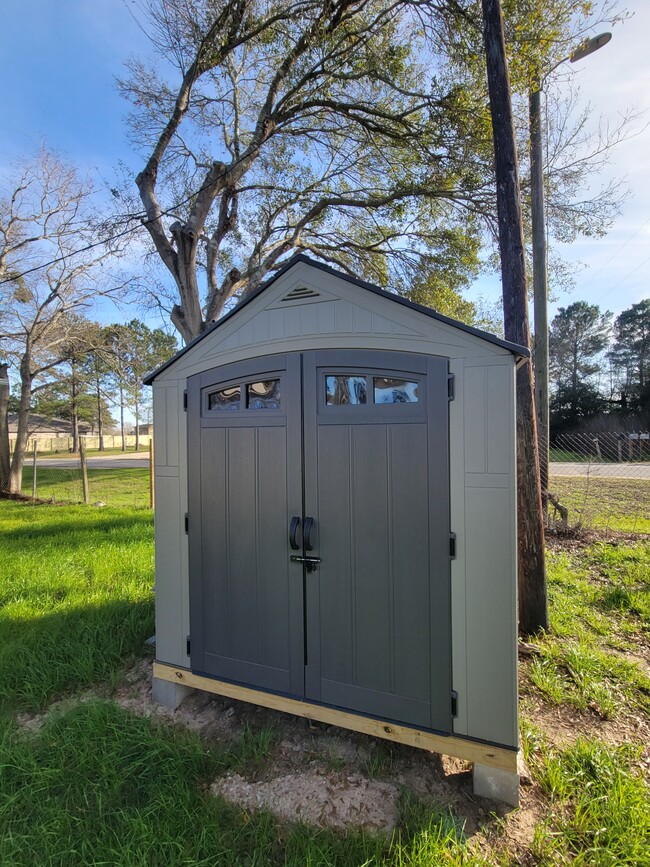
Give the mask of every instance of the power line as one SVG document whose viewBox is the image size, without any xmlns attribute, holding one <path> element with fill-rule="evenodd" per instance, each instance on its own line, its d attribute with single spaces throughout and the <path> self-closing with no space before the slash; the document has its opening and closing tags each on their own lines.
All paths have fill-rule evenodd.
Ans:
<svg viewBox="0 0 650 867">
<path fill-rule="evenodd" d="M 623 278 L 617 283 L 600 296 L 596 301 L 597 304 L 605 297 L 616 289 L 643 267 L 645 265 L 650 262 L 650 256 L 644 260 Z"/>
<path fill-rule="evenodd" d="M 650 223 L 650 218 L 648 218 L 640 225 L 636 229 L 616 250 L 594 273 L 590 275 L 590 279 L 592 279 L 596 276 L 609 264 L 616 258 L 619 254 L 639 233 L 643 229 Z"/>
</svg>

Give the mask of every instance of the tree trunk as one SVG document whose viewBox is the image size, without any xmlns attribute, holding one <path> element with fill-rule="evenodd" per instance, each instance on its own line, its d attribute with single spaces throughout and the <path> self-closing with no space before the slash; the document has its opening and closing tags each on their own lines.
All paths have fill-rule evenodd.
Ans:
<svg viewBox="0 0 650 867">
<path fill-rule="evenodd" d="M 524 346 L 530 346 L 523 234 L 515 139 L 502 17 L 499 0 L 482 0 L 486 61 L 494 142 L 499 238 L 502 272 L 505 338 Z M 520 366 L 517 377 L 518 552 L 519 628 L 525 636 L 548 628 L 548 615 L 545 568 L 543 518 L 539 474 L 539 464 L 531 364 L 529 359 Z"/>
<path fill-rule="evenodd" d="M 137 452 L 139 449 L 139 430 L 140 422 L 139 401 L 137 388 L 136 387 L 135 398 L 135 407 L 134 405 L 135 413 L 135 451 Z"/>
<path fill-rule="evenodd" d="M 71 404 L 72 450 L 75 454 L 79 449 L 79 436 L 78 413 L 78 387 L 76 375 L 76 367 L 74 359 L 71 360 Z"/>
<path fill-rule="evenodd" d="M 96 377 L 96 387 L 97 409 L 99 448 L 100 451 L 104 451 L 103 419 L 101 398 L 100 381 L 99 373 L 96 371 L 95 375 Z"/>
<path fill-rule="evenodd" d="M 5 491 L 9 490 L 10 469 L 10 456 L 8 426 L 9 382 L 8 373 L 8 365 L 3 362 L 0 366 L 0 491 Z"/>
<path fill-rule="evenodd" d="M 120 396 L 120 422 L 121 434 L 122 449 L 123 453 L 126 449 L 125 437 L 124 414 L 124 395 L 123 386 L 120 382 L 119 390 Z"/>
<path fill-rule="evenodd" d="M 29 347 L 21 359 L 20 371 L 21 381 L 20 402 L 17 423 L 17 431 L 10 469 L 9 489 L 11 493 L 21 493 L 23 468 L 28 444 L 28 429 L 30 409 L 32 384 L 31 367 L 31 355 Z"/>
</svg>

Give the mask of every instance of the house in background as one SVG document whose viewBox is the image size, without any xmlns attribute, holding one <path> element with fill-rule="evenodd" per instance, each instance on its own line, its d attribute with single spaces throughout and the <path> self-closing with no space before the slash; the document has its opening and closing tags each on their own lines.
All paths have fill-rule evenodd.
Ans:
<svg viewBox="0 0 650 867">
<path fill-rule="evenodd" d="M 140 436 L 153 436 L 153 423 L 145 423 L 139 425 L 131 430 L 129 435 L 134 437 L 137 433 Z"/>
<path fill-rule="evenodd" d="M 34 439 L 40 440 L 47 439 L 67 438 L 71 436 L 71 424 L 69 420 L 56 418 L 50 419 L 38 414 L 30 414 L 28 428 L 30 441 Z M 8 414 L 8 428 L 10 441 L 15 441 L 17 435 L 18 419 L 18 414 Z M 80 435 L 87 435 L 91 433 L 92 428 L 90 424 L 85 422 L 79 422 L 78 426 Z"/>
</svg>

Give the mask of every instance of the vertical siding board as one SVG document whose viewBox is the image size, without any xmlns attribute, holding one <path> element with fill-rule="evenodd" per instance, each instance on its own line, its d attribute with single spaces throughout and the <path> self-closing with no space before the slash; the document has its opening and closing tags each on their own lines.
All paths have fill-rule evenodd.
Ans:
<svg viewBox="0 0 650 867">
<path fill-rule="evenodd" d="M 431 676 L 429 611 L 430 598 L 429 559 L 421 555 L 422 540 L 428 538 L 428 475 L 426 471 L 427 431 L 424 424 L 402 424 L 391 427 L 392 451 L 389 457 L 392 478 L 390 507 L 392 511 L 393 611 L 393 626 L 392 663 L 395 673 L 394 692 L 410 698 L 428 702 Z M 420 468 L 415 478 L 412 469 L 414 464 Z"/>
<path fill-rule="evenodd" d="M 288 504 L 287 481 L 287 449 L 286 428 L 277 426 L 258 428 L 258 483 L 256 517 L 257 530 L 256 537 L 259 582 L 258 587 L 258 606 L 261 613 L 258 636 L 258 656 L 260 663 L 284 669 L 290 668 L 289 579 L 289 563 L 287 547 L 287 516 Z"/>
<path fill-rule="evenodd" d="M 167 454 L 167 394 L 169 390 L 173 396 L 173 389 L 169 389 L 162 385 L 154 384 L 153 395 L 153 418 L 155 442 L 155 460 L 156 466 L 164 467 L 168 465 Z"/>
<path fill-rule="evenodd" d="M 316 306 L 318 314 L 318 334 L 330 334 L 334 332 L 335 328 L 335 319 L 336 301 L 327 301 L 329 302 L 318 303 Z"/>
<path fill-rule="evenodd" d="M 466 367 L 465 372 L 464 402 L 465 420 L 465 454 L 466 472 L 482 473 L 487 472 L 486 449 L 486 437 L 487 433 L 486 416 L 486 376 L 484 367 Z"/>
<path fill-rule="evenodd" d="M 230 620 L 228 576 L 228 527 L 226 513 L 228 479 L 227 430 L 218 428 L 201 431 L 201 462 L 203 467 L 201 490 L 201 515 L 191 517 L 201 522 L 203 576 L 203 609 L 202 613 L 204 650 L 208 653 L 225 656 L 229 655 L 229 624 Z"/>
<path fill-rule="evenodd" d="M 301 334 L 304 335 L 318 334 L 318 312 L 317 308 L 321 305 L 312 303 L 310 304 L 303 305 L 298 308 L 301 312 Z"/>
<path fill-rule="evenodd" d="M 228 459 L 229 473 L 228 496 L 228 520 L 232 528 L 249 528 L 249 532 L 229 532 L 229 578 L 238 585 L 229 592 L 230 612 L 230 656 L 236 659 L 252 662 L 257 662 L 257 637 L 259 626 L 259 613 L 255 603 L 257 586 L 255 564 L 254 520 L 256 487 L 253 461 L 251 461 L 255 446 L 255 431 L 251 428 L 236 428 L 230 430 Z"/>
<path fill-rule="evenodd" d="M 516 639 L 513 628 L 514 589 L 510 578 L 512 571 L 511 555 L 513 540 L 503 519 L 512 503 L 509 489 L 472 488 L 468 492 L 466 513 L 467 519 L 466 536 L 472 540 L 467 556 L 468 590 L 468 695 L 469 735 L 503 744 L 517 746 L 517 732 L 513 720 L 513 705 L 516 699 Z"/>
<path fill-rule="evenodd" d="M 508 405 L 507 397 L 512 376 L 512 370 L 510 366 L 491 366 L 486 369 L 486 425 L 487 473 L 510 473 L 512 468 L 512 453 L 513 445 L 511 432 L 512 428 L 512 419 L 510 414 L 505 410 Z"/>
<path fill-rule="evenodd" d="M 185 652 L 178 613 L 181 608 L 182 583 L 180 579 L 181 563 L 181 525 L 177 519 L 179 496 L 179 481 L 177 477 L 157 476 L 157 501 L 155 519 L 156 616 L 156 654 L 159 661 L 175 665 L 185 664 Z"/>
<path fill-rule="evenodd" d="M 351 567 L 353 520 L 351 509 L 352 496 L 350 467 L 352 456 L 349 428 L 342 426 L 323 426 L 318 428 L 318 476 L 319 556 L 331 565 L 328 587 L 320 588 L 321 571 L 308 575 L 308 586 L 312 593 L 317 583 L 320 589 L 320 619 L 323 623 L 336 624 L 336 629 L 321 629 L 320 662 L 322 677 L 332 681 L 353 682 L 355 676 L 353 626 L 355 617 L 354 588 L 351 578 Z"/>
<path fill-rule="evenodd" d="M 362 687 L 385 692 L 389 691 L 390 649 L 388 640 L 390 623 L 389 608 L 389 587 L 387 561 L 387 512 L 385 494 L 387 485 L 386 472 L 386 431 L 383 425 L 359 425 L 354 425 L 354 484 L 355 494 L 353 504 L 356 541 L 355 549 L 354 578 L 356 593 L 356 612 L 355 623 L 357 684 Z"/>
</svg>

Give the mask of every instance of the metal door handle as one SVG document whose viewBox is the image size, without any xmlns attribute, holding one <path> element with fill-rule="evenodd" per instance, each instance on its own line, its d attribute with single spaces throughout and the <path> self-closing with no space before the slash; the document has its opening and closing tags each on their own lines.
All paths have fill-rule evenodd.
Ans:
<svg viewBox="0 0 650 867">
<path fill-rule="evenodd" d="M 310 551 L 314 549 L 311 543 L 311 531 L 315 520 L 311 517 L 307 517 L 304 519 L 303 534 L 303 539 L 305 550 Z"/>
<path fill-rule="evenodd" d="M 296 538 L 297 531 L 300 523 L 300 517 L 294 516 L 291 520 L 290 526 L 289 539 L 289 543 L 292 550 L 299 550 L 300 546 L 297 541 Z"/>
</svg>

